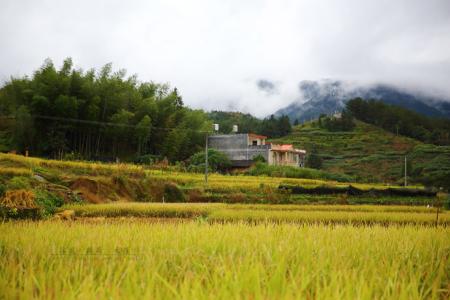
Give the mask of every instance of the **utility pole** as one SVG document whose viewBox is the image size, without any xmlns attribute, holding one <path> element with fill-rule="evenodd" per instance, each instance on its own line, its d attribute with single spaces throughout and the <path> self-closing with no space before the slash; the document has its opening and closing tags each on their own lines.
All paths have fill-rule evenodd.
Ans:
<svg viewBox="0 0 450 300">
<path fill-rule="evenodd" d="M 208 182 L 208 133 L 206 133 L 205 142 L 205 184 L 209 183 Z"/>
<path fill-rule="evenodd" d="M 405 169 L 404 176 L 404 185 L 406 188 L 407 184 L 407 158 L 405 155 L 404 162 L 404 171 Z"/>
</svg>

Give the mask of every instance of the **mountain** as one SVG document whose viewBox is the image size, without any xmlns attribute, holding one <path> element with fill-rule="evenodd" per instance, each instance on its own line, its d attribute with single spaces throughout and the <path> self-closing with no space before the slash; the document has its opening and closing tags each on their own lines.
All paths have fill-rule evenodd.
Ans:
<svg viewBox="0 0 450 300">
<path fill-rule="evenodd" d="M 441 98 L 419 95 L 399 89 L 395 87 L 386 85 L 376 85 L 368 87 L 352 87 L 341 81 L 323 80 L 325 81 L 302 81 L 299 85 L 299 90 L 303 97 L 293 102 L 288 106 L 277 111 L 274 115 L 288 115 L 291 121 L 298 119 L 301 122 L 316 118 L 322 114 L 332 114 L 343 109 L 347 101 L 353 98 L 360 97 L 366 99 L 373 99 L 380 100 L 386 103 L 403 107 L 428 116 L 450 118 L 450 103 Z"/>
</svg>

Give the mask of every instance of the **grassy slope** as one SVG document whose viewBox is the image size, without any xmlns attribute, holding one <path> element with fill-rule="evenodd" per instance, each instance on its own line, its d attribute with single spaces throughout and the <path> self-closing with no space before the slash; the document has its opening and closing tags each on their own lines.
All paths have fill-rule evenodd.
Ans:
<svg viewBox="0 0 450 300">
<path fill-rule="evenodd" d="M 438 166 L 434 160 L 439 156 L 445 160 L 450 160 L 450 147 L 440 147 L 432 145 L 426 145 L 414 139 L 395 135 L 377 127 L 358 121 L 355 129 L 351 132 L 330 132 L 307 124 L 295 127 L 291 135 L 271 141 L 278 143 L 291 143 L 300 148 L 310 151 L 315 147 L 324 160 L 323 169 L 330 172 L 343 173 L 353 176 L 359 181 L 401 183 L 403 179 L 402 174 L 405 153 L 412 158 L 412 169 L 422 166 L 427 166 L 437 168 L 442 168 L 442 164 Z"/>
<path fill-rule="evenodd" d="M 7 188 L 12 185 L 17 187 L 19 183 L 26 182 L 28 188 L 54 190 L 63 195 L 67 198 L 74 194 L 80 194 L 83 199 L 93 203 L 97 203 L 121 200 L 130 201 L 142 201 L 157 202 L 162 201 L 166 191 L 165 184 L 175 184 L 184 192 L 185 199 L 170 200 L 165 196 L 166 201 L 218 202 L 283 203 L 305 203 L 312 202 L 329 203 L 337 200 L 335 195 L 318 195 L 314 197 L 307 195 L 294 195 L 290 196 L 278 190 L 279 184 L 298 185 L 309 188 L 325 185 L 343 187 L 347 186 L 351 183 L 342 183 L 320 180 L 256 176 L 234 176 L 214 174 L 210 174 L 208 185 L 204 185 L 204 178 L 202 174 L 177 172 L 173 171 L 148 169 L 142 166 L 127 164 L 113 164 L 61 161 L 32 158 L 9 154 L 0 154 L 0 184 Z M 378 184 L 351 184 L 360 189 L 384 189 L 389 186 Z M 356 203 L 371 203 L 381 199 L 361 199 L 357 198 Z M 349 197 L 346 202 L 354 203 Z M 411 201 L 405 198 L 401 201 Z"/>
</svg>

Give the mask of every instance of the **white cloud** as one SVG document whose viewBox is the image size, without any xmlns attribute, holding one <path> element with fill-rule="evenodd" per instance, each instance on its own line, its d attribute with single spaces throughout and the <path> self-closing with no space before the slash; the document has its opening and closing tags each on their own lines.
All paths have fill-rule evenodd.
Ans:
<svg viewBox="0 0 450 300">
<path fill-rule="evenodd" d="M 117 68 L 126 68 L 130 74 L 138 74 L 140 80 L 168 82 L 178 87 L 188 105 L 209 109 L 228 109 L 243 110 L 262 116 L 272 112 L 298 97 L 297 83 L 302 80 L 328 78 L 349 80 L 355 82 L 381 82 L 450 94 L 450 2 L 446 0 L 372 0 L 368 1 L 352 0 L 335 1 L 315 0 L 260 0 L 216 0 L 90 1 L 61 1 L 3 0 L 0 5 L 0 78 L 6 80 L 11 75 L 29 74 L 41 65 L 45 58 L 50 57 L 58 64 L 66 57 L 71 56 L 76 65 L 84 68 L 99 67 L 110 61 Z M 255 83 L 262 78 L 277 83 L 277 94 L 261 92 Z"/>
</svg>

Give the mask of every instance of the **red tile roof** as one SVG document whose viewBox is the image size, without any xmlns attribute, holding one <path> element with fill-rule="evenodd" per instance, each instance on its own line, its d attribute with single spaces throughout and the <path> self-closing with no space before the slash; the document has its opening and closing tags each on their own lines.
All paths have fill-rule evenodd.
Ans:
<svg viewBox="0 0 450 300">
<path fill-rule="evenodd" d="M 276 144 L 272 144 L 271 146 L 271 150 L 273 151 L 284 152 L 288 152 L 303 153 L 303 154 L 307 152 L 305 150 L 295 149 L 292 144 L 280 144 L 282 145 Z"/>
<path fill-rule="evenodd" d="M 259 135 L 252 133 L 248 133 L 249 137 L 259 139 L 267 139 L 267 136 Z"/>
</svg>

